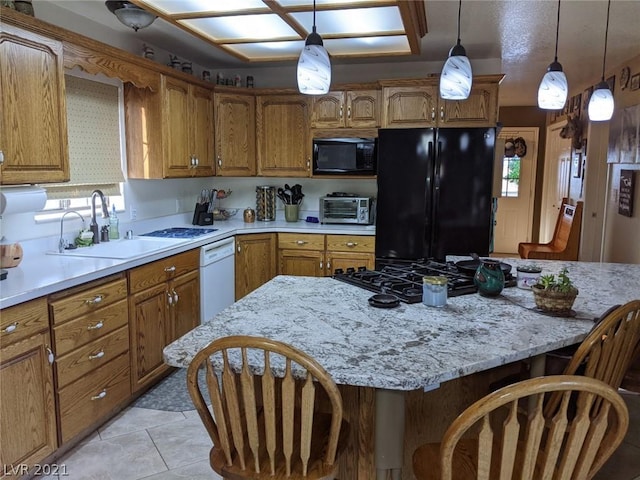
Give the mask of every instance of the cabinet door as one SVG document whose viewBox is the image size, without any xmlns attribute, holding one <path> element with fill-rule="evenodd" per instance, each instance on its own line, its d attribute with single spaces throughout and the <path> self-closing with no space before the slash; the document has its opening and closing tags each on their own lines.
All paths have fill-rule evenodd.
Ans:
<svg viewBox="0 0 640 480">
<path fill-rule="evenodd" d="M 211 91 L 205 88 L 192 86 L 191 92 L 191 96 L 193 108 L 192 117 L 193 121 L 192 142 L 192 153 L 195 159 L 195 165 L 193 170 L 194 176 L 213 176 L 215 171 L 214 160 L 214 148 L 213 143 L 214 139 L 213 124 L 213 103 Z"/>
<path fill-rule="evenodd" d="M 168 292 L 166 284 L 162 284 L 130 296 L 129 303 L 131 354 L 132 369 L 131 373 L 132 391 L 134 392 L 152 382 L 169 368 L 163 361 L 162 350 L 169 343 L 168 333 L 169 329 Z"/>
<path fill-rule="evenodd" d="M 425 127 L 436 126 L 436 109 L 438 98 L 437 86 L 400 86 L 398 87 L 383 87 L 383 126 L 392 128 Z"/>
<path fill-rule="evenodd" d="M 47 349 L 50 341 L 48 332 L 42 332 L 8 346 L 3 346 L 0 350 L 0 421 L 0 462 L 3 474 L 13 466 L 17 468 L 20 464 L 33 465 L 42 461 L 57 448 L 53 385 L 53 371 L 48 359 Z"/>
<path fill-rule="evenodd" d="M 472 127 L 495 126 L 498 118 L 498 83 L 492 84 L 479 84 L 473 86 L 469 98 L 465 100 L 457 101 L 448 101 L 440 100 L 439 111 L 439 123 L 441 126 L 454 127 Z"/>
<path fill-rule="evenodd" d="M 33 33 L 27 32 L 3 22 L 0 33 L 0 116 L 0 180 L 2 184 L 10 184 L 63 182 L 69 180 L 66 109 L 64 86 L 63 48 L 61 43 Z"/>
<path fill-rule="evenodd" d="M 170 342 L 182 336 L 197 326 L 200 319 L 200 304 L 199 271 L 194 271 L 181 276 L 170 282 L 169 289 L 169 294 L 173 296 L 173 300 L 170 306 L 171 315 Z"/>
<path fill-rule="evenodd" d="M 326 275 L 330 276 L 334 273 L 336 269 L 341 269 L 345 271 L 349 268 L 353 268 L 357 270 L 360 267 L 365 267 L 370 270 L 375 270 L 375 254 L 371 253 L 349 252 L 334 252 L 328 251 L 325 256 L 326 258 Z"/>
<path fill-rule="evenodd" d="M 216 93 L 214 97 L 215 101 L 215 150 L 216 172 L 218 176 L 252 176 L 256 175 L 255 118 L 255 99 L 253 95 L 228 94 Z"/>
<path fill-rule="evenodd" d="M 236 287 L 235 292 L 236 301 L 268 281 L 276 275 L 276 245 L 275 234 L 253 234 L 236 236 L 235 274 L 236 278 L 235 283 Z"/>
<path fill-rule="evenodd" d="M 324 251 L 315 251 L 309 250 L 305 251 L 289 250 L 279 250 L 278 273 L 282 275 L 307 276 L 319 277 L 325 275 L 324 256 Z"/>
<path fill-rule="evenodd" d="M 344 92 L 330 92 L 325 95 L 314 97 L 312 103 L 312 109 L 311 128 L 340 128 L 345 126 L 345 96 Z"/>
<path fill-rule="evenodd" d="M 164 98 L 163 107 L 163 120 L 164 124 L 163 133 L 163 144 L 164 174 L 166 178 L 189 177 L 193 175 L 192 153 L 189 139 L 193 113 L 190 109 L 189 94 L 189 83 L 167 77 L 163 77 L 162 85 Z"/>
<path fill-rule="evenodd" d="M 347 101 L 346 103 L 347 107 L 345 117 L 345 126 L 356 128 L 374 128 L 380 126 L 380 116 L 379 112 L 380 100 L 380 90 L 355 90 L 346 92 Z"/>
<path fill-rule="evenodd" d="M 264 176 L 309 176 L 311 163 L 311 143 L 309 123 L 309 100 L 301 95 L 274 95 L 258 97 L 256 119 L 258 154 L 258 174 Z"/>
</svg>

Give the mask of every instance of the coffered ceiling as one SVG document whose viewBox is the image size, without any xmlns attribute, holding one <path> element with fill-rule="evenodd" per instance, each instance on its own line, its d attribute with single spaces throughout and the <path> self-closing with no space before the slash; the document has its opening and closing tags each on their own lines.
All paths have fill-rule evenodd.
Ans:
<svg viewBox="0 0 640 480">
<path fill-rule="evenodd" d="M 107 9 L 102 0 L 33 0 L 37 16 L 44 15 L 43 19 L 89 36 L 103 36 L 153 45 L 214 71 L 221 69 L 262 69 L 281 72 L 281 78 L 291 80 L 279 86 L 295 86 L 294 74 L 298 56 L 313 22 L 312 0 L 131 0 L 136 4 L 152 10 L 160 17 L 150 26 L 136 32 L 121 24 Z M 458 4 L 456 0 L 317 0 L 316 26 L 331 57 L 334 83 L 382 78 L 410 77 L 439 73 L 451 47 L 455 44 Z M 554 55 L 558 1 L 552 0 L 463 0 L 461 14 L 461 40 L 476 74 L 505 73 L 500 93 L 500 105 L 536 105 L 538 84 Z M 607 5 L 607 0 L 561 0 L 558 58 L 568 78 L 570 90 L 578 91 L 600 80 L 602 66 Z M 606 62 L 607 71 L 640 53 L 640 0 L 612 0 Z M 227 24 L 217 33 L 216 28 Z"/>
</svg>

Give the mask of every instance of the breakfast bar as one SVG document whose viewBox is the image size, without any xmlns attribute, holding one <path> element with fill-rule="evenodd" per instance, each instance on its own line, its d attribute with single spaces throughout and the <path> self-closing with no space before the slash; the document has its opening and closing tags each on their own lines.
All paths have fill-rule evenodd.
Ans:
<svg viewBox="0 0 640 480">
<path fill-rule="evenodd" d="M 518 361 L 538 357 L 551 350 L 580 342 L 593 326 L 594 320 L 610 307 L 640 297 L 640 265 L 538 261 L 544 273 L 557 273 L 566 266 L 580 292 L 574 305 L 575 316 L 568 318 L 548 316 L 536 310 L 531 291 L 514 287 L 505 289 L 498 297 L 489 298 L 474 294 L 450 298 L 444 308 L 402 303 L 397 308 L 374 308 L 367 302 L 372 292 L 328 278 L 278 276 L 165 348 L 165 363 L 177 367 L 187 367 L 196 352 L 216 338 L 231 335 L 264 336 L 288 343 L 308 353 L 322 364 L 341 388 L 347 420 L 353 425 L 351 436 L 352 446 L 341 461 L 339 477 L 353 479 L 394 478 L 411 479 L 410 457 L 415 447 L 421 442 L 438 439 L 450 421 L 468 405 L 485 394 L 489 382 Z M 515 268 L 531 261 L 506 259 Z"/>
</svg>

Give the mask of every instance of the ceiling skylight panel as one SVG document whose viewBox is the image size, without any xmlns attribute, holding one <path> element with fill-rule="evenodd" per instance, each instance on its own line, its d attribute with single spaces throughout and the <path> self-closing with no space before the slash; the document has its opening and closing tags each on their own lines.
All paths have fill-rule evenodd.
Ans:
<svg viewBox="0 0 640 480">
<path fill-rule="evenodd" d="M 225 48 L 253 61 L 278 60 L 285 58 L 292 60 L 298 58 L 300 54 L 300 50 L 304 47 L 304 40 L 298 41 L 251 43 L 225 45 Z"/>
<path fill-rule="evenodd" d="M 299 38 L 298 34 L 277 15 L 273 14 L 265 14 L 263 15 L 250 15 L 223 17 L 193 19 L 187 20 L 179 20 L 180 23 L 204 35 L 218 40 L 223 39 L 270 39 Z"/>
<path fill-rule="evenodd" d="M 363 56 L 379 54 L 379 55 L 406 54 L 411 53 L 409 44 L 405 36 L 387 36 L 383 37 L 350 38 L 340 39 L 328 39 L 324 40 L 324 45 L 331 56 Z"/>
<path fill-rule="evenodd" d="M 382 7 L 380 8 L 365 8 L 344 10 L 322 11 L 316 11 L 316 22 L 317 30 L 321 35 L 344 34 L 363 34 L 371 32 L 404 32 L 404 26 L 398 8 L 394 7 Z M 299 23 L 304 26 L 313 25 L 313 12 L 302 12 L 300 13 L 292 13 L 291 16 Z"/>
<path fill-rule="evenodd" d="M 264 10 L 265 4 L 260 0 L 141 0 L 145 3 L 169 15 L 180 13 L 213 12 L 221 12 L 260 8 Z"/>
<path fill-rule="evenodd" d="M 316 0 L 316 6 L 325 6 L 350 4 L 365 3 L 371 3 L 371 0 Z M 307 7 L 312 3 L 308 0 L 276 0 L 280 5 L 287 8 L 296 7 L 300 7 L 302 6 Z"/>
</svg>

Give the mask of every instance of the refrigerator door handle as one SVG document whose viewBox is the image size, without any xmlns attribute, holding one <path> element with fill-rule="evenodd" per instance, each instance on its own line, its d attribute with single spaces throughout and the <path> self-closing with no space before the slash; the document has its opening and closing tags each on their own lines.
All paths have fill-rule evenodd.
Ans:
<svg viewBox="0 0 640 480">
<path fill-rule="evenodd" d="M 441 166 L 442 146 L 442 142 L 438 141 L 437 148 L 437 153 L 435 157 L 434 166 L 434 186 L 435 190 L 439 190 L 440 186 L 440 174 Z"/>
</svg>

